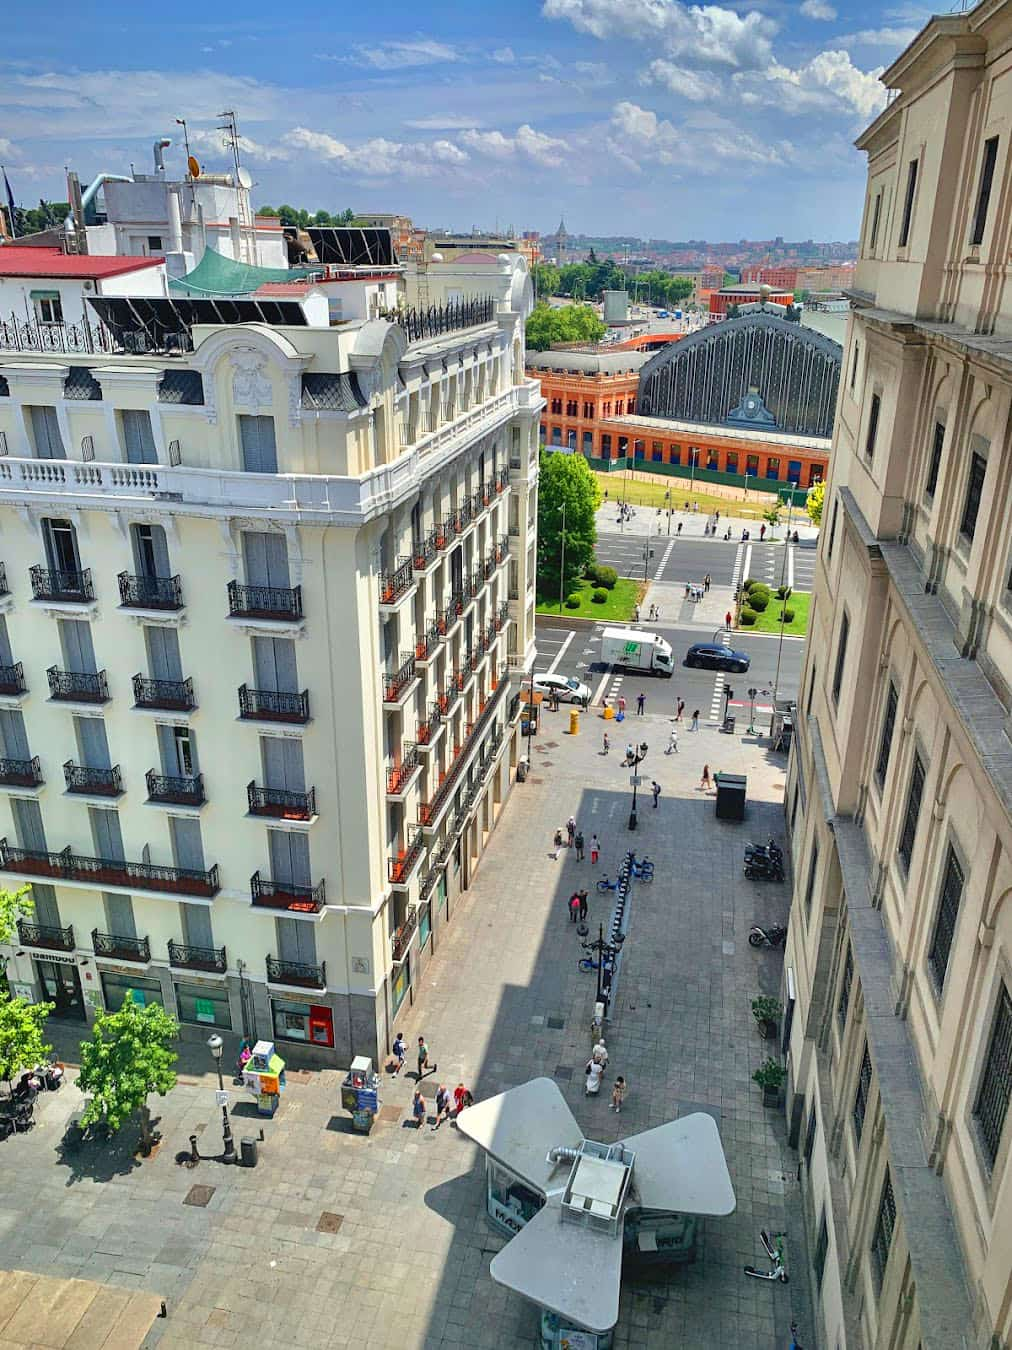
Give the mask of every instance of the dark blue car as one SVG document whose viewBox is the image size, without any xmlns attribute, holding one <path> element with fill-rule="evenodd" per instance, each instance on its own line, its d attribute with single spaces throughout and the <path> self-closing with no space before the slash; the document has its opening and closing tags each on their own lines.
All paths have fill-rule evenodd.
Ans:
<svg viewBox="0 0 1012 1350">
<path fill-rule="evenodd" d="M 717 644 L 709 643 L 700 643 L 690 647 L 684 659 L 684 665 L 688 667 L 699 667 L 711 669 L 744 672 L 748 670 L 750 665 L 750 658 L 747 653 Z"/>
</svg>

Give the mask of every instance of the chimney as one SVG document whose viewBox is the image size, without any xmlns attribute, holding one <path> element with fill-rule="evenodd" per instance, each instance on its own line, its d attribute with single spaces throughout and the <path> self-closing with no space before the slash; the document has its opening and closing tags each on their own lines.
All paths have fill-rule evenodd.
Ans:
<svg viewBox="0 0 1012 1350">
<path fill-rule="evenodd" d="M 68 171 L 67 178 L 68 202 L 70 206 L 70 214 L 73 221 L 73 232 L 66 235 L 68 250 L 80 255 L 86 255 L 88 251 L 87 234 L 84 219 L 84 211 L 79 177 L 76 172 Z"/>
<path fill-rule="evenodd" d="M 164 177 L 165 169 L 163 154 L 164 149 L 168 148 L 172 143 L 170 139 L 164 138 L 159 138 L 153 142 L 154 171 L 157 176 Z"/>
<path fill-rule="evenodd" d="M 170 186 L 167 192 L 168 242 L 168 251 L 172 253 L 180 253 L 183 249 L 181 214 L 179 192 L 178 187 Z"/>
<path fill-rule="evenodd" d="M 233 256 L 236 261 L 241 261 L 242 255 L 242 250 L 240 226 L 238 217 L 229 217 L 229 225 L 232 247 Z"/>
</svg>

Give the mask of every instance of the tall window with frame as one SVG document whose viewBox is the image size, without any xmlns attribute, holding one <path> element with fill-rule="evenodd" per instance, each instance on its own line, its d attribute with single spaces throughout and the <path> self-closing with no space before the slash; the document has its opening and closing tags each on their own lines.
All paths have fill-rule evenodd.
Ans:
<svg viewBox="0 0 1012 1350">
<path fill-rule="evenodd" d="M 896 1207 L 890 1173 L 887 1165 L 883 1183 L 878 1214 L 871 1244 L 871 1265 L 877 1291 L 881 1292 L 885 1270 L 889 1255 L 896 1218 Z"/>
<path fill-rule="evenodd" d="M 856 1088 L 852 1116 L 857 1144 L 860 1145 L 868 1106 L 872 1076 L 872 1069 L 868 1045 L 866 1040 Z"/>
<path fill-rule="evenodd" d="M 855 389 L 859 358 L 860 346 L 859 342 L 855 340 L 853 348 L 850 375 L 849 388 L 852 393 Z"/>
<path fill-rule="evenodd" d="M 891 679 L 889 682 L 878 753 L 875 770 L 875 778 L 880 790 L 884 789 L 888 769 L 898 704 L 898 693 Z"/>
<path fill-rule="evenodd" d="M 853 952 L 851 943 L 848 941 L 846 954 L 844 962 L 837 1005 L 837 1014 L 841 1035 L 845 1027 L 849 1010 L 854 971 Z"/>
<path fill-rule="evenodd" d="M 883 192 L 880 190 L 876 195 L 873 203 L 871 227 L 869 241 L 869 252 L 873 254 L 876 248 L 881 214 Z"/>
<path fill-rule="evenodd" d="M 876 444 L 881 405 L 880 395 L 876 393 L 872 395 L 871 399 L 865 446 L 865 455 L 870 462 L 873 458 Z"/>
<path fill-rule="evenodd" d="M 1004 1126 L 1012 1094 L 1012 997 L 1003 981 L 995 1011 L 986 1058 L 973 1110 L 973 1116 L 988 1168 L 993 1169 L 998 1156 Z"/>
<path fill-rule="evenodd" d="M 806 922 L 811 915 L 819 858 L 819 849 L 818 842 L 813 840 L 812 850 L 805 895 L 805 910 Z"/>
<path fill-rule="evenodd" d="M 842 684 L 842 678 L 845 665 L 849 632 L 849 615 L 844 611 L 841 622 L 837 646 L 837 650 L 832 687 L 832 696 L 834 705 L 838 705 Z"/>
<path fill-rule="evenodd" d="M 806 716 L 810 716 L 811 712 L 817 668 L 813 659 L 809 681 L 805 712 Z"/>
<path fill-rule="evenodd" d="M 834 500 L 830 531 L 828 540 L 827 551 L 827 561 L 831 560 L 835 541 L 839 504 L 838 500 Z"/>
<path fill-rule="evenodd" d="M 999 137 L 995 136 L 985 140 L 977 200 L 969 243 L 972 247 L 982 244 L 986 224 L 997 156 Z"/>
<path fill-rule="evenodd" d="M 925 768 L 918 752 L 914 750 L 906 810 L 897 848 L 898 855 L 903 865 L 904 873 L 909 871 L 920 812 L 925 780 Z"/>
<path fill-rule="evenodd" d="M 826 1213 L 823 1209 L 819 1231 L 813 1260 L 813 1264 L 817 1290 L 821 1290 L 828 1251 L 828 1229 Z"/>
<path fill-rule="evenodd" d="M 951 843 L 947 849 L 945 866 L 937 916 L 928 955 L 928 960 L 937 989 L 941 993 L 950 957 L 965 881 L 962 867 Z"/>
<path fill-rule="evenodd" d="M 969 541 L 973 541 L 987 468 L 987 461 L 985 457 L 976 452 L 972 452 L 963 512 L 960 528 L 961 535 Z"/>
<path fill-rule="evenodd" d="M 925 487 L 925 494 L 932 498 L 935 494 L 940 470 L 942 452 L 946 428 L 944 424 L 936 421 L 934 425 L 934 432 L 931 453 Z"/>
<path fill-rule="evenodd" d="M 909 162 L 903 212 L 898 243 L 900 248 L 906 248 L 908 244 L 910 235 L 916 191 L 918 172 L 918 159 Z"/>
</svg>

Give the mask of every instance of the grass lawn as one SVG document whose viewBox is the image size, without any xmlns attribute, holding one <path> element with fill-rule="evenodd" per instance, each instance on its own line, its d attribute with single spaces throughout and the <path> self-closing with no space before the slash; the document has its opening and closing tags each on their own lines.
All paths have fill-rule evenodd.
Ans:
<svg viewBox="0 0 1012 1350">
<path fill-rule="evenodd" d="M 783 631 L 786 636 L 804 636 L 807 631 L 809 609 L 811 597 L 810 593 L 794 591 L 787 604 L 794 612 L 794 621 L 785 625 Z M 754 632 L 771 633 L 779 636 L 781 624 L 780 618 L 783 602 L 777 599 L 774 593 L 766 610 L 758 614 L 755 624 L 751 626 L 739 626 L 739 631 L 745 633 Z"/>
<path fill-rule="evenodd" d="M 771 494 L 751 494 L 747 500 L 730 498 L 701 492 L 697 484 L 691 492 L 689 481 L 681 478 L 659 478 L 657 482 L 645 482 L 631 479 L 626 483 L 621 473 L 606 474 L 594 473 L 603 493 L 607 489 L 609 494 L 607 506 L 624 499 L 632 504 L 663 508 L 667 505 L 664 494 L 670 487 L 671 493 L 671 505 L 677 510 L 684 511 L 685 502 L 698 502 L 699 513 L 705 516 L 719 510 L 722 518 L 729 515 L 738 518 L 761 520 L 763 511 L 775 504 L 776 498 Z M 786 508 L 781 509 L 782 522 L 786 522 Z"/>
<path fill-rule="evenodd" d="M 591 596 L 595 587 L 590 581 L 582 581 L 573 586 L 573 592 L 580 595 L 580 606 L 572 610 L 564 604 L 560 613 L 565 616 L 587 618 L 596 620 L 615 621 L 632 620 L 634 609 L 645 590 L 645 584 L 641 581 L 620 577 L 613 589 L 607 592 L 608 598 L 605 603 L 599 604 L 592 601 Z M 558 597 L 551 599 L 539 595 L 537 599 L 537 614 L 560 614 Z"/>
</svg>

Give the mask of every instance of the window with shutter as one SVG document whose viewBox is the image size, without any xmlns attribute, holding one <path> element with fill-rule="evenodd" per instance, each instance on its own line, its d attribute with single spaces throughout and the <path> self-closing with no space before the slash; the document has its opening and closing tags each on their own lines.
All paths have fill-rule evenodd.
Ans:
<svg viewBox="0 0 1012 1350">
<path fill-rule="evenodd" d="M 295 647 L 294 641 L 287 639 L 254 637 L 252 641 L 253 645 L 256 688 L 260 690 L 293 693 L 299 692 Z"/>
<path fill-rule="evenodd" d="M 277 882 L 308 886 L 312 884 L 310 866 L 308 837 L 304 834 L 288 831 L 268 830 L 268 835 L 272 874 L 271 879 Z"/>
<path fill-rule="evenodd" d="M 126 452 L 127 463 L 135 464 L 156 464 L 158 461 L 149 411 L 144 410 L 124 410 L 120 413 Z"/>
<path fill-rule="evenodd" d="M 11 804 L 18 844 L 24 849 L 43 852 L 48 851 L 40 804 L 34 800 L 14 798 Z M 37 888 L 33 884 L 33 893 Z"/>
<path fill-rule="evenodd" d="M 137 574 L 146 577 L 159 577 L 166 578 L 172 576 L 169 560 L 168 548 L 164 528 L 158 525 L 142 525 L 136 524 L 130 527 Z"/>
<path fill-rule="evenodd" d="M 244 470 L 250 472 L 277 473 L 277 459 L 274 418 L 267 416 L 258 416 L 240 415 L 239 420 L 243 465 Z"/>
<path fill-rule="evenodd" d="M 1012 1092 L 1012 1001 L 1007 987 L 1003 984 L 996 1009 L 984 1068 L 973 1113 L 989 1168 L 993 1168 L 997 1158 Z"/>
<path fill-rule="evenodd" d="M 290 579 L 286 538 L 283 534 L 272 532 L 247 532 L 242 534 L 246 581 L 246 585 L 290 589 Z"/>
<path fill-rule="evenodd" d="M 105 726 L 103 719 L 95 717 L 73 717 L 80 764 L 92 768 L 107 769 L 112 767 Z"/>
<path fill-rule="evenodd" d="M 42 926 L 58 928 L 63 926 L 55 889 L 49 884 L 32 883 L 32 896 L 35 907 L 33 917 L 33 921 Z"/>
<path fill-rule="evenodd" d="M 6 618 L 0 614 L 0 666 L 9 666 L 14 663 L 12 650 L 10 642 Z"/>
<path fill-rule="evenodd" d="M 58 460 L 67 458 L 61 435 L 56 407 L 47 406 L 34 406 L 29 408 L 36 457 L 40 459 Z"/>
<path fill-rule="evenodd" d="M 300 740 L 278 737 L 262 737 L 261 742 L 264 787 L 297 792 L 305 792 L 305 777 L 302 744 Z"/>
<path fill-rule="evenodd" d="M 104 893 L 102 897 L 106 921 L 106 932 L 119 937 L 136 938 L 137 934 L 132 898 L 127 895 Z"/>
<path fill-rule="evenodd" d="M 97 673 L 97 666 L 93 644 L 90 624 L 82 621 L 61 619 L 57 621 L 64 662 L 64 670 L 76 673 Z"/>
<path fill-rule="evenodd" d="M 178 635 L 175 629 L 150 626 L 145 626 L 144 632 L 148 658 L 150 677 L 156 680 L 181 681 L 183 677 L 179 647 Z"/>
<path fill-rule="evenodd" d="M 107 809 L 89 808 L 89 815 L 96 856 L 104 859 L 120 861 L 125 860 L 125 855 L 119 817 L 116 811 Z"/>
<path fill-rule="evenodd" d="M 183 902 L 179 905 L 184 944 L 188 946 L 208 949 L 214 947 L 211 910 L 207 907 Z"/>
<path fill-rule="evenodd" d="M 205 866 L 200 824 L 199 820 L 180 817 L 170 817 L 169 822 L 173 855 L 177 867 L 190 870 L 205 871 Z"/>
<path fill-rule="evenodd" d="M 279 959 L 286 962 L 299 963 L 313 965 L 317 964 L 317 960 L 314 925 L 289 918 L 276 918 L 276 928 Z"/>
<path fill-rule="evenodd" d="M 43 535 L 47 564 L 50 570 L 68 572 L 79 572 L 81 568 L 75 528 L 71 522 L 65 520 L 48 518 L 42 521 Z"/>
<path fill-rule="evenodd" d="M 0 750 L 5 758 L 24 761 L 31 758 L 23 715 L 20 711 L 12 709 L 0 709 Z"/>
</svg>

